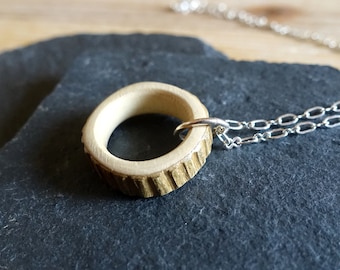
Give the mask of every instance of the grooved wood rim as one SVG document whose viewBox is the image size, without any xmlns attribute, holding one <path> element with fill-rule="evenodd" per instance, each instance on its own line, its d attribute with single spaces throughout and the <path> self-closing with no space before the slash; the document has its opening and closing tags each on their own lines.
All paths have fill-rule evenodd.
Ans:
<svg viewBox="0 0 340 270">
<path fill-rule="evenodd" d="M 186 91 L 171 85 L 155 82 L 142 82 L 127 86 L 111 95 L 100 104 L 89 117 L 83 129 L 82 141 L 84 145 L 84 150 L 89 156 L 98 174 L 106 180 L 112 187 L 132 196 L 149 197 L 164 195 L 180 187 L 193 177 L 204 164 L 211 151 L 212 139 L 212 133 L 210 127 L 196 127 L 190 131 L 183 142 L 169 153 L 151 160 L 139 161 L 130 161 L 119 158 L 111 154 L 107 149 L 107 144 L 112 133 L 119 124 L 131 117 L 142 114 L 153 113 L 165 114 L 176 117 L 183 121 L 209 117 L 208 111 L 197 97 Z"/>
</svg>

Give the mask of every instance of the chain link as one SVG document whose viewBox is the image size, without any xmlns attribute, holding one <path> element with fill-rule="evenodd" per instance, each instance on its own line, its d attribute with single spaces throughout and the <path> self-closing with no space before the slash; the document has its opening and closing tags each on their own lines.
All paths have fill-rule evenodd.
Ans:
<svg viewBox="0 0 340 270">
<path fill-rule="evenodd" d="M 328 107 L 316 106 L 308 109 L 302 114 L 298 115 L 290 113 L 282 115 L 272 120 L 257 119 L 249 122 L 232 120 L 225 120 L 223 125 L 217 124 L 214 129 L 214 133 L 228 150 L 246 144 L 256 143 L 284 138 L 291 134 L 296 134 L 303 135 L 314 131 L 318 128 L 331 128 L 340 127 L 340 115 L 335 113 L 340 113 L 340 101 L 336 101 L 332 106 Z M 171 8 L 176 12 L 184 14 L 194 13 L 201 14 L 205 14 L 230 21 L 235 21 L 248 26 L 260 29 L 268 30 L 280 35 L 302 40 L 310 41 L 316 44 L 327 47 L 333 50 L 340 51 L 340 42 L 330 37 L 325 36 L 320 33 L 296 28 L 270 20 L 264 16 L 258 16 L 250 13 L 244 10 L 238 10 L 230 8 L 224 3 L 209 3 L 205 1 L 197 0 L 181 0 L 171 5 Z M 251 136 L 242 138 L 238 137 L 230 138 L 227 134 L 229 130 L 240 131 L 244 129 L 259 131 L 265 131 L 256 133 Z M 182 128 L 194 127 L 193 126 L 207 122 L 207 119 L 185 123 Z M 321 121 L 317 123 L 312 121 L 326 117 Z M 209 122 L 217 123 L 216 118 Z M 325 117 L 325 114 L 332 114 L 332 115 Z M 218 121 L 223 121 L 219 118 Z"/>
<path fill-rule="evenodd" d="M 299 115 L 290 113 L 282 115 L 274 120 L 254 120 L 249 122 L 232 120 L 224 120 L 229 128 L 218 126 L 214 130 L 214 132 L 227 149 L 231 149 L 237 147 L 239 147 L 244 144 L 256 143 L 284 138 L 291 134 L 303 135 L 314 131 L 318 128 L 331 128 L 340 127 L 340 115 L 335 113 L 340 112 L 340 101 L 336 101 L 331 107 L 324 107 L 318 106 L 307 109 L 304 113 Z M 265 131 L 263 132 L 258 132 L 251 136 L 242 138 L 238 137 L 231 138 L 227 136 L 228 130 L 239 131 L 244 129 L 259 131 Z M 309 120 L 314 120 L 324 118 L 325 118 L 317 123 Z M 331 115 L 324 117 L 327 114 Z"/>
<path fill-rule="evenodd" d="M 318 32 L 292 27 L 288 25 L 282 24 L 275 21 L 270 21 L 266 16 L 258 16 L 243 10 L 237 10 L 229 7 L 224 3 L 209 3 L 205 1 L 197 0 L 182 0 L 171 5 L 172 10 L 178 13 L 187 14 L 192 13 L 205 14 L 230 21 L 236 21 L 250 27 L 271 31 L 279 35 L 291 37 L 295 39 L 303 40 L 312 42 L 321 46 L 324 46 L 335 51 L 340 51 L 340 42 L 332 37 L 326 36 Z"/>
</svg>

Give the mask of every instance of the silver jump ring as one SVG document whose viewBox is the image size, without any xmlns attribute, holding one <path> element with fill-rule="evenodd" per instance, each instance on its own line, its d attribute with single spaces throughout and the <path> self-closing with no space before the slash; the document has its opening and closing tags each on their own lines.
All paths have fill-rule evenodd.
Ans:
<svg viewBox="0 0 340 270">
<path fill-rule="evenodd" d="M 218 118 L 210 117 L 212 118 L 203 118 L 195 119 L 190 121 L 184 122 L 175 128 L 174 135 L 178 135 L 182 140 L 185 137 L 182 132 L 189 129 L 200 126 L 209 126 L 213 129 L 216 127 L 223 127 L 225 133 L 226 132 L 228 131 L 230 127 L 229 123 L 222 119 Z"/>
</svg>

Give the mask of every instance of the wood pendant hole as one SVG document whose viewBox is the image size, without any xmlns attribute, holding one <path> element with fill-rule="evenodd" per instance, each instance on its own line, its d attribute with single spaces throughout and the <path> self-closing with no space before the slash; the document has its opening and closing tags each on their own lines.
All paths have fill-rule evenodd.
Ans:
<svg viewBox="0 0 340 270">
<path fill-rule="evenodd" d="M 177 126 L 182 122 L 177 118 L 162 114 L 145 114 L 132 117 L 120 124 L 114 131 L 111 136 L 107 147 L 110 153 L 122 159 L 133 161 L 140 161 L 153 159 L 161 156 L 169 152 L 178 146 L 182 141 L 178 136 L 174 136 L 173 132 Z"/>
</svg>

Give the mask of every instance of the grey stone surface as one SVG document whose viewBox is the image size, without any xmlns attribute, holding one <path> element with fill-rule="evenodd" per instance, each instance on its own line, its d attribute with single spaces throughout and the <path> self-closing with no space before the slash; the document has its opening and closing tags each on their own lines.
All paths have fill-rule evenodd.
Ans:
<svg viewBox="0 0 340 270">
<path fill-rule="evenodd" d="M 340 265 L 340 166 L 340 129 L 322 130 L 303 136 L 293 136 L 277 141 L 242 147 L 236 150 L 226 151 L 216 142 L 206 164 L 196 177 L 180 189 L 166 196 L 153 199 L 132 199 L 111 190 L 94 173 L 83 153 L 80 141 L 81 129 L 92 110 L 107 96 L 121 87 L 135 82 L 150 80 L 174 84 L 190 91 L 199 97 L 213 116 L 243 120 L 274 117 L 287 112 L 300 113 L 303 109 L 316 105 L 327 105 L 339 99 L 340 72 L 330 67 L 240 62 L 199 55 L 187 55 L 162 52 L 127 53 L 100 50 L 83 54 L 75 60 L 53 92 L 43 100 L 17 135 L 0 150 L 0 230 L 1 246 L 0 266 L 12 269 L 113 269 L 338 269 Z"/>
<path fill-rule="evenodd" d="M 33 112 L 42 99 L 52 91 L 75 58 L 85 51 L 93 49 L 97 51 L 103 50 L 123 52 L 132 51 L 142 53 L 145 51 L 166 51 L 176 53 L 181 53 L 193 55 L 202 54 L 211 57 L 225 57 L 206 44 L 196 39 L 185 37 L 173 39 L 166 35 L 147 35 L 135 34 L 133 35 L 82 35 L 59 38 L 43 42 L 21 49 L 8 52 L 0 55 L 0 82 L 1 92 L 0 106 L 1 110 L 0 119 L 0 147 L 16 133 Z"/>
</svg>

